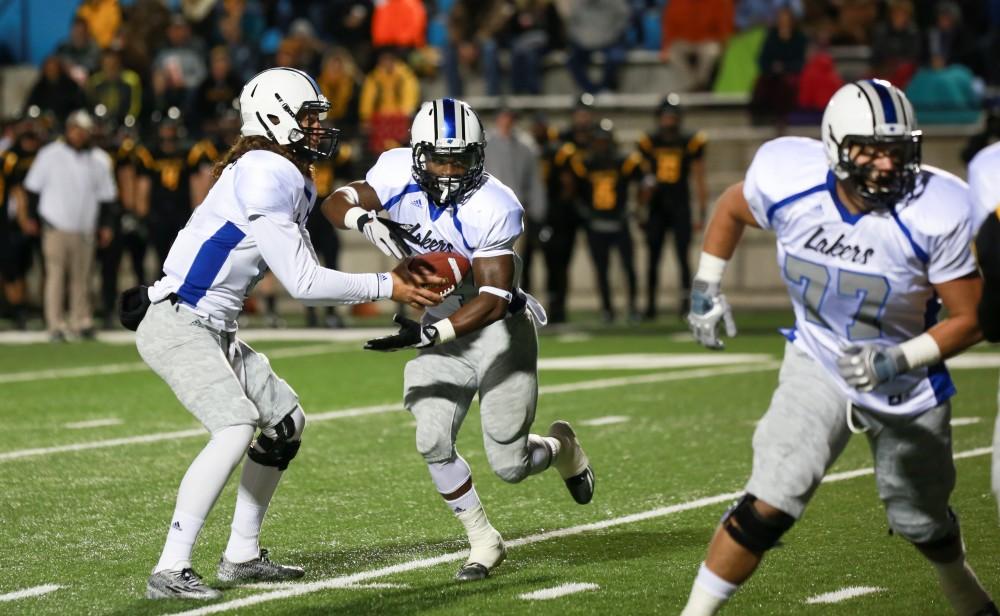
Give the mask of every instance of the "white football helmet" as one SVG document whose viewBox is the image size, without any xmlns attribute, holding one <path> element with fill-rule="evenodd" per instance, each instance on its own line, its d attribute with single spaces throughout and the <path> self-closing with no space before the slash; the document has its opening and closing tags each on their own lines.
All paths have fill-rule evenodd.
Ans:
<svg viewBox="0 0 1000 616">
<path fill-rule="evenodd" d="M 318 119 L 323 120 L 330 106 L 317 84 L 307 73 L 293 68 L 279 67 L 262 71 L 249 80 L 243 88 L 239 101 L 242 121 L 241 136 L 264 136 L 280 145 L 289 145 L 299 154 L 308 159 L 329 158 L 336 149 L 339 131 L 332 128 L 302 126 L 301 121 L 310 113 L 318 114 Z"/>
<path fill-rule="evenodd" d="M 460 204 L 478 188 L 484 173 L 486 141 L 482 124 L 478 116 L 466 102 L 450 98 L 424 102 L 414 118 L 410 131 L 413 163 L 413 174 L 420 188 L 439 205 Z M 439 168 L 434 171 L 428 169 L 428 162 Z"/>
<path fill-rule="evenodd" d="M 841 180 L 849 182 L 867 204 L 874 208 L 888 208 L 914 197 L 920 172 L 922 133 L 917 128 L 914 110 L 903 92 L 888 82 L 880 80 L 863 80 L 845 85 L 836 92 L 827 105 L 822 120 L 822 137 L 832 171 Z M 856 157 L 861 148 L 873 148 L 887 156 L 894 162 L 892 171 L 877 170 L 872 162 L 856 163 Z"/>
</svg>

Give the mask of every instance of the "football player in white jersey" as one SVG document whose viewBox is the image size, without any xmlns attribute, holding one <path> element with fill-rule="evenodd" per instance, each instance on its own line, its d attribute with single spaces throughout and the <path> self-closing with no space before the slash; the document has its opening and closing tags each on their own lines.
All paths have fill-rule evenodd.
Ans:
<svg viewBox="0 0 1000 616">
<path fill-rule="evenodd" d="M 547 437 L 529 433 L 537 403 L 537 340 L 535 322 L 545 323 L 545 314 L 535 299 L 518 289 L 520 261 L 512 248 L 523 230 L 521 204 L 511 190 L 483 170 L 485 141 L 480 118 L 465 102 L 447 98 L 423 103 L 411 127 L 411 147 L 385 151 L 364 179 L 337 190 L 323 205 L 324 212 L 337 227 L 360 230 L 385 253 L 400 257 L 409 252 L 455 251 L 471 260 L 473 274 L 440 305 L 428 309 L 421 323 L 397 316 L 399 334 L 369 341 L 366 348 L 383 352 L 415 347 L 419 354 L 406 365 L 404 376 L 404 403 L 416 419 L 416 445 L 428 466 L 434 485 L 468 532 L 470 555 L 456 576 L 460 580 L 483 579 L 507 554 L 500 534 L 489 522 L 473 485 L 470 467 L 455 448 L 455 437 L 477 392 L 479 396 L 485 449 L 490 466 L 503 481 L 515 483 L 555 465 L 577 503 L 589 503 L 594 491 L 594 475 L 570 425 L 560 420 L 552 424 Z"/>
<path fill-rule="evenodd" d="M 975 312 L 982 285 L 970 248 L 975 220 L 966 184 L 951 175 L 920 163 L 921 139 L 911 105 L 901 91 L 884 81 L 860 81 L 843 86 L 830 100 L 822 120 L 822 141 L 791 136 L 771 141 L 760 147 L 743 181 L 723 192 L 706 234 L 688 320 L 698 341 L 711 348 L 723 348 L 716 329 L 723 323 L 730 337 L 736 333 L 729 306 L 720 291 L 723 272 L 747 225 L 773 231 L 777 242 L 777 259 L 794 307 L 796 325 L 790 329 L 777 389 L 753 437 L 753 469 L 744 495 L 725 515 L 712 540 L 682 615 L 713 615 L 753 572 L 763 556 L 800 517 L 826 472 L 846 446 L 852 432 L 865 432 L 873 453 L 876 483 L 892 532 L 912 543 L 933 565 L 948 600 L 960 616 L 997 614 L 996 608 L 967 563 L 958 521 L 948 504 L 955 480 L 950 433 L 950 397 L 956 392 L 943 362 L 981 339 Z M 936 316 L 943 301 L 949 317 L 938 322 Z"/>
<path fill-rule="evenodd" d="M 977 258 L 984 281 L 983 295 L 978 310 L 979 323 L 985 338 L 991 342 L 1000 342 L 1000 143 L 996 143 L 978 152 L 968 165 L 968 179 L 974 202 L 985 219 L 979 229 L 975 243 Z M 993 448 L 992 485 L 1000 508 L 1000 413 L 995 424 Z M 1000 392 L 998 392 L 998 407 L 1000 407 Z"/>
<path fill-rule="evenodd" d="M 257 542 L 261 525 L 277 483 L 299 449 L 305 418 L 295 391 L 272 371 L 267 359 L 236 337 L 237 319 L 249 290 L 270 268 L 294 298 L 314 304 L 355 303 L 389 298 L 416 306 L 434 305 L 441 300 L 423 287 L 428 278 L 407 273 L 405 264 L 391 273 L 349 274 L 319 267 L 305 226 L 317 192 L 311 177 L 311 161 L 333 154 L 338 131 L 319 125 L 329 105 L 312 78 L 296 69 L 276 68 L 259 73 L 246 84 L 240 96 L 242 135 L 215 169 L 216 182 L 174 242 L 164 263 L 164 276 L 151 287 L 133 289 L 123 299 L 123 324 L 137 330 L 136 345 L 145 362 L 167 383 L 187 409 L 210 431 L 211 438 L 182 479 L 164 549 L 147 583 L 148 598 L 214 599 L 222 593 L 204 584 L 191 567 L 193 545 L 208 514 L 237 464 L 248 454 L 243 466 L 229 542 L 219 563 L 218 579 L 227 583 L 286 580 L 303 576 L 303 569 L 273 563 Z"/>
</svg>

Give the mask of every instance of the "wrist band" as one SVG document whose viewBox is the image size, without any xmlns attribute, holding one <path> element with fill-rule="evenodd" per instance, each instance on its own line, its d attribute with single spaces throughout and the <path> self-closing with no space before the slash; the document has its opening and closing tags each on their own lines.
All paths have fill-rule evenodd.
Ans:
<svg viewBox="0 0 1000 616">
<path fill-rule="evenodd" d="M 479 294 L 486 293 L 492 294 L 506 300 L 507 302 L 511 302 L 513 298 L 513 294 L 510 292 L 496 287 L 488 286 L 480 286 L 479 289 Z"/>
<path fill-rule="evenodd" d="M 445 318 L 436 322 L 431 325 L 437 332 L 437 343 L 446 343 L 456 338 L 456 333 L 453 325 L 450 319 Z"/>
<path fill-rule="evenodd" d="M 348 228 L 360 231 L 360 221 L 369 215 L 368 211 L 358 206 L 353 206 L 344 214 L 344 225 Z"/>
<path fill-rule="evenodd" d="M 703 280 L 709 283 L 721 283 L 722 277 L 728 262 L 727 260 L 721 258 L 702 251 L 700 255 L 699 265 L 695 278 Z"/>
<path fill-rule="evenodd" d="M 931 365 L 936 364 L 941 361 L 941 351 L 936 341 L 930 334 L 926 332 L 920 335 L 900 344 L 899 348 L 908 365 L 909 370 Z"/>
</svg>

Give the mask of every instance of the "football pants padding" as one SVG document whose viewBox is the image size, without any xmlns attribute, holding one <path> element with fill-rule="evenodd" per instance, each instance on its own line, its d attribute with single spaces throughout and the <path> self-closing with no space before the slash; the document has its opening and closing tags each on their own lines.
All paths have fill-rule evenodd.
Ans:
<svg viewBox="0 0 1000 616">
<path fill-rule="evenodd" d="M 763 516 L 754 505 L 758 498 L 747 492 L 727 514 L 722 522 L 723 526 L 732 539 L 750 551 L 756 554 L 761 554 L 777 545 L 782 535 L 789 530 L 795 521 L 793 517 L 782 512 L 777 517 Z"/>
</svg>

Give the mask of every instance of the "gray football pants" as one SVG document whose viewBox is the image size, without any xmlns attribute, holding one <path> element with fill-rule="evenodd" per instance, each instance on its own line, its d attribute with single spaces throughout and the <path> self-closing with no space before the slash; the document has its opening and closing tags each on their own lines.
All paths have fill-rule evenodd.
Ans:
<svg viewBox="0 0 1000 616">
<path fill-rule="evenodd" d="M 823 367 L 789 342 L 786 346 L 778 384 L 767 412 L 759 423 L 753 437 L 753 471 L 745 490 L 798 520 L 829 468 L 844 449 L 851 435 L 846 419 L 847 398 Z M 913 543 L 923 543 L 945 537 L 957 530 L 956 522 L 949 514 L 948 501 L 955 484 L 950 425 L 950 404 L 946 402 L 916 416 L 895 416 L 853 407 L 855 427 L 864 427 L 873 456 L 877 488 L 892 530 Z"/>
<path fill-rule="evenodd" d="M 407 363 L 404 373 L 404 405 L 416 417 L 416 447 L 428 463 L 452 461 L 456 456 L 455 439 L 474 397 L 478 391 L 485 450 L 492 469 L 505 482 L 518 482 L 529 474 L 530 464 L 527 436 L 534 418 L 537 400 L 537 339 L 534 323 L 526 313 L 506 317 L 479 331 L 446 343 L 421 350 L 418 355 Z"/>
<path fill-rule="evenodd" d="M 273 372 L 266 357 L 235 337 L 235 333 L 222 332 L 212 327 L 186 308 L 162 301 L 150 306 L 137 331 L 136 344 L 141 357 L 170 387 L 183 405 L 211 432 L 230 426 L 247 424 L 263 428 L 274 426 L 298 406 L 298 396 L 290 386 Z"/>
</svg>

